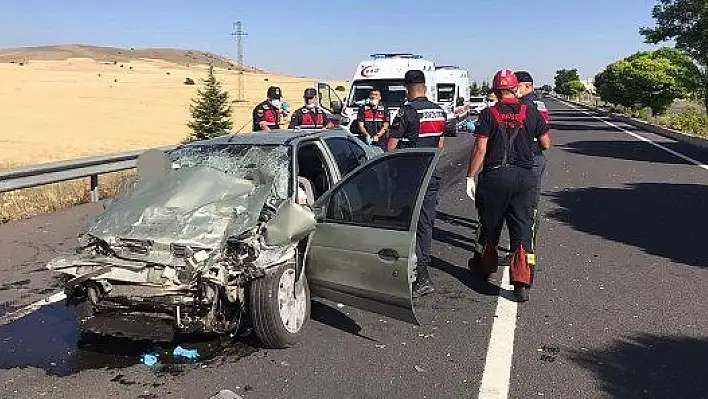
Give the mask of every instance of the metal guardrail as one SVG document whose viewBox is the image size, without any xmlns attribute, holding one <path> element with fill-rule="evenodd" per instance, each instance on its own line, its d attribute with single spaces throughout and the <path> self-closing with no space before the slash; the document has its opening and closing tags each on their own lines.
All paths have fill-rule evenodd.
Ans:
<svg viewBox="0 0 708 399">
<path fill-rule="evenodd" d="M 148 149 L 143 150 L 70 160 L 17 168 L 0 171 L 0 193 L 49 184 L 89 177 L 90 183 L 91 202 L 99 201 L 99 191 L 98 176 L 104 174 L 127 170 L 135 168 L 137 158 Z M 159 148 L 166 151 L 176 148 L 176 146 Z"/>
</svg>

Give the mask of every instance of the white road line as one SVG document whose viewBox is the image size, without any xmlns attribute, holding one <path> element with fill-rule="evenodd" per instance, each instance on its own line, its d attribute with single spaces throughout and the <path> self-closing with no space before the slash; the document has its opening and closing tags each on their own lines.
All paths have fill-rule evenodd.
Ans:
<svg viewBox="0 0 708 399">
<path fill-rule="evenodd" d="M 44 306 L 64 300 L 66 296 L 64 292 L 58 292 L 48 297 L 36 302 L 10 313 L 0 317 L 0 326 L 8 324 L 32 313 Z"/>
<path fill-rule="evenodd" d="M 615 124 L 584 110 L 562 100 L 558 99 L 558 101 L 572 109 L 579 111 L 623 132 L 639 140 L 643 141 L 663 150 L 673 155 L 691 163 L 703 169 L 708 171 L 708 165 L 704 164 L 699 161 L 673 150 L 651 140 L 640 135 L 622 128 Z"/>
<path fill-rule="evenodd" d="M 517 310 L 517 303 L 505 295 L 501 295 L 501 293 L 514 291 L 510 282 L 509 275 L 509 267 L 503 267 L 502 274 L 501 290 L 498 300 L 490 337 L 482 380 L 478 398 L 493 399 L 508 398 L 512 364 Z"/>
</svg>

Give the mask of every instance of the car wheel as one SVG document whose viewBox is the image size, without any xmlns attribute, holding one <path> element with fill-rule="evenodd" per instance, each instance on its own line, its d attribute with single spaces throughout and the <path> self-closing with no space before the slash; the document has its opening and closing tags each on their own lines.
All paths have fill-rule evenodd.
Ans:
<svg viewBox="0 0 708 399">
<path fill-rule="evenodd" d="M 250 288 L 250 311 L 254 329 L 261 342 L 266 346 L 272 348 L 286 348 L 296 343 L 299 339 L 310 316 L 310 293 L 308 284 L 304 273 L 296 282 L 296 265 L 294 261 L 277 267 L 275 271 L 261 278 L 252 281 Z"/>
</svg>

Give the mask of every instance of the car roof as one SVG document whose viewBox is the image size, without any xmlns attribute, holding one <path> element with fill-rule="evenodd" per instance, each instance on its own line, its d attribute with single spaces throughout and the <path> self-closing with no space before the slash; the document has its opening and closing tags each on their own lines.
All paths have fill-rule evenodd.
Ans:
<svg viewBox="0 0 708 399">
<path fill-rule="evenodd" d="M 353 136 L 346 130 L 340 127 L 330 129 L 282 129 L 267 131 L 263 131 L 248 133 L 242 133 L 227 135 L 208 140 L 193 142 L 187 145 L 221 144 L 250 145 L 292 145 L 303 140 L 330 137 L 346 137 Z"/>
</svg>

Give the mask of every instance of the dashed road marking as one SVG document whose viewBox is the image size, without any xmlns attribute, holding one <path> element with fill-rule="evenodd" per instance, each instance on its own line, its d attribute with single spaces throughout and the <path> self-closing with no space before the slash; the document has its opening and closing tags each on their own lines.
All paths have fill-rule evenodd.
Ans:
<svg viewBox="0 0 708 399">
<path fill-rule="evenodd" d="M 509 275 L 509 267 L 505 267 L 502 271 L 502 280 L 491 332 L 479 394 L 478 398 L 491 399 L 508 398 L 512 364 L 517 314 L 517 303 L 508 295 L 503 294 L 513 292 L 513 287 L 510 282 Z"/>
</svg>

